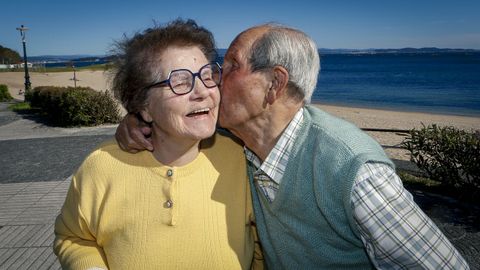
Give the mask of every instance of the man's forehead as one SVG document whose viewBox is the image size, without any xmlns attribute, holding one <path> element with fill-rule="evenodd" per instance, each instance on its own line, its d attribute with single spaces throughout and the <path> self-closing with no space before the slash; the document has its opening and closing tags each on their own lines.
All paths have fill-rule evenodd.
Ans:
<svg viewBox="0 0 480 270">
<path fill-rule="evenodd" d="M 260 26 L 258 27 L 254 27 L 249 29 L 242 33 L 238 36 L 238 39 L 240 39 L 245 43 L 251 46 L 254 42 L 266 33 L 270 28 L 266 26 Z"/>
<path fill-rule="evenodd" d="M 241 41 L 243 40 L 235 39 L 230 46 L 227 51 L 226 56 L 227 58 L 232 57 L 238 57 L 244 54 L 245 50 L 247 49 L 244 43 L 244 42 Z"/>
<path fill-rule="evenodd" d="M 232 54 L 243 54 L 252 47 L 253 43 L 268 30 L 267 29 L 266 27 L 254 27 L 256 28 L 251 28 L 243 32 L 236 37 L 232 43 L 228 51 Z"/>
</svg>

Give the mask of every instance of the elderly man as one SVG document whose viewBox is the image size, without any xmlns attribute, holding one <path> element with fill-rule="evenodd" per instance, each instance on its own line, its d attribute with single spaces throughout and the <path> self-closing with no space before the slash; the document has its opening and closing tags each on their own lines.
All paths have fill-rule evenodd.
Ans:
<svg viewBox="0 0 480 270">
<path fill-rule="evenodd" d="M 221 126 L 229 130 L 244 142 L 258 232 L 268 268 L 277 269 L 345 268 L 358 269 L 381 268 L 468 269 L 467 263 L 431 220 L 419 209 L 395 172 L 394 166 L 377 143 L 367 135 L 351 124 L 308 105 L 316 85 L 320 62 L 316 45 L 305 33 L 287 27 L 268 24 L 254 27 L 239 34 L 231 44 L 225 56 L 223 67 L 224 71 L 221 92 L 222 97 L 219 120 Z M 133 116 L 128 116 L 117 132 L 117 138 L 122 147 L 134 151 L 152 147 L 141 134 Z"/>
</svg>

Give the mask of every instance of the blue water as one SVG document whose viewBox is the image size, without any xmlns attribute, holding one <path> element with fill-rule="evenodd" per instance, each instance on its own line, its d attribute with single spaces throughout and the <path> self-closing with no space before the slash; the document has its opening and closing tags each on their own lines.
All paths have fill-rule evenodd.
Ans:
<svg viewBox="0 0 480 270">
<path fill-rule="evenodd" d="M 398 110 L 480 116 L 480 54 L 454 54 L 444 53 L 435 55 L 427 54 L 376 54 L 372 55 L 336 54 L 327 54 L 321 56 L 321 70 L 316 90 L 312 98 L 312 102 L 342 105 L 367 107 Z"/>
<path fill-rule="evenodd" d="M 92 65 L 103 64 L 108 62 L 104 60 L 99 60 L 97 61 L 74 61 L 73 63 L 75 67 L 84 67 Z M 56 62 L 52 63 L 47 63 L 46 62 L 45 67 L 71 67 L 72 62 Z"/>
<path fill-rule="evenodd" d="M 395 110 L 428 112 L 450 114 L 480 116 L 480 53 L 441 53 L 437 54 L 325 54 L 321 56 L 321 69 L 317 87 L 312 98 L 312 102 L 350 106 L 355 106 Z M 76 67 L 106 63 L 102 60 L 94 62 L 75 62 Z M 47 67 L 70 65 L 66 63 L 46 63 Z M 218 62 L 223 63 L 223 57 L 219 57 Z"/>
</svg>

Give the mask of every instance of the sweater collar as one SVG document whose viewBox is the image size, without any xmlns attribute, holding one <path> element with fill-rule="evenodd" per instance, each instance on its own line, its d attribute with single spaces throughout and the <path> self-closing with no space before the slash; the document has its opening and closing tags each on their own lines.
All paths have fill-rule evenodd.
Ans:
<svg viewBox="0 0 480 270">
<path fill-rule="evenodd" d="M 180 177 L 185 177 L 191 175 L 197 171 L 202 169 L 202 166 L 207 159 L 204 153 L 200 151 L 197 157 L 191 162 L 183 166 L 170 166 L 163 164 L 157 160 L 156 160 L 152 152 L 146 151 L 142 151 L 143 157 L 147 165 L 151 170 L 160 175 L 166 177 L 173 177 L 171 176 Z"/>
</svg>

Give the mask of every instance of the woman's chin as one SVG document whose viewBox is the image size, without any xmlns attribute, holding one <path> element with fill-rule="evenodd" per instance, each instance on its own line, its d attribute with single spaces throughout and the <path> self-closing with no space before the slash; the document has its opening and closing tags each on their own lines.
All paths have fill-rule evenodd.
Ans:
<svg viewBox="0 0 480 270">
<path fill-rule="evenodd" d="M 193 123 L 187 123 L 192 125 L 186 125 L 187 129 L 187 133 L 189 133 L 192 137 L 197 139 L 200 140 L 205 139 L 210 137 L 215 133 L 216 129 L 216 123 L 217 122 L 212 119 L 208 119 L 208 122 L 206 119 L 202 119 L 205 121 L 197 121 Z"/>
<path fill-rule="evenodd" d="M 185 136 L 193 140 L 199 140 L 199 141 L 210 137 L 214 134 L 216 130 L 215 126 L 211 127 L 195 128 L 186 133 Z"/>
<path fill-rule="evenodd" d="M 215 131 L 215 129 L 211 129 L 211 130 L 206 131 L 199 134 L 198 134 L 197 138 L 200 140 L 206 139 L 214 135 Z"/>
</svg>

